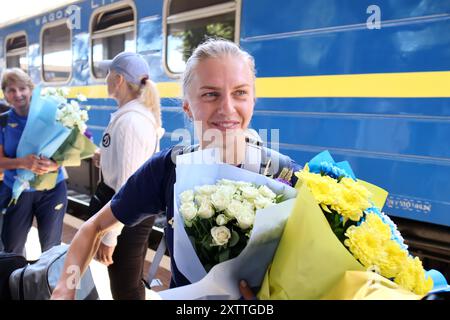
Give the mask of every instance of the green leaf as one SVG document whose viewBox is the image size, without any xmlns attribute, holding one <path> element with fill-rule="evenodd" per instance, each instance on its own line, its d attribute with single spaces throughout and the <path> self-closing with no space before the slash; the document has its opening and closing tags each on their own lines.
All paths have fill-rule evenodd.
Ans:
<svg viewBox="0 0 450 320">
<path fill-rule="evenodd" d="M 231 235 L 231 237 L 228 244 L 229 247 L 233 247 L 238 243 L 239 239 L 240 238 L 238 233 L 236 231 L 232 230 Z"/>
<path fill-rule="evenodd" d="M 283 198 L 285 198 L 284 194 L 280 194 L 276 196 L 275 199 L 275 203 L 277 203 L 277 204 L 282 202 L 286 199 Z"/>
<path fill-rule="evenodd" d="M 219 253 L 219 263 L 226 261 L 229 259 L 230 251 L 229 249 L 227 249 L 223 250 L 223 251 Z"/>
</svg>

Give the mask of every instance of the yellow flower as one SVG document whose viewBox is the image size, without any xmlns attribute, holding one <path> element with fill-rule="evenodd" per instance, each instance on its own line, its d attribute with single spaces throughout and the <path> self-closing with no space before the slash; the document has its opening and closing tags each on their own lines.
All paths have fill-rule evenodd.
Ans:
<svg viewBox="0 0 450 320">
<path fill-rule="evenodd" d="M 338 195 L 339 191 L 338 190 L 339 187 L 337 181 L 330 177 L 326 176 L 322 176 L 319 174 L 311 173 L 307 170 L 303 170 L 296 173 L 296 176 L 307 184 L 308 188 L 310 189 L 314 196 L 314 197 L 319 204 L 329 205 L 333 205 L 337 203 Z"/>
<path fill-rule="evenodd" d="M 365 210 L 371 206 L 369 200 L 370 194 L 368 190 L 364 187 L 360 185 L 351 178 L 342 178 L 339 184 L 339 197 L 337 203 L 331 208 L 338 212 L 345 218 L 350 219 L 354 221 L 359 221 L 363 215 L 364 210 Z"/>
<path fill-rule="evenodd" d="M 372 205 L 369 203 L 370 193 L 366 188 L 350 178 L 342 178 L 339 183 L 334 179 L 328 176 L 322 176 L 319 174 L 310 172 L 307 164 L 303 170 L 295 173 L 298 178 L 306 183 L 309 189 L 310 189 L 319 205 L 327 212 L 331 212 L 325 207 L 327 206 L 336 211 L 346 219 L 350 219 L 354 221 L 359 221 L 363 215 L 364 211 Z"/>
<path fill-rule="evenodd" d="M 374 266 L 378 267 L 382 275 L 388 278 L 394 278 L 400 271 L 403 264 L 407 257 L 407 252 L 401 248 L 398 243 L 390 239 L 391 235 L 389 226 L 383 223 L 380 217 L 375 214 L 368 214 L 365 221 L 359 226 L 352 226 L 347 229 L 346 235 L 348 238 L 344 242 L 356 259 L 360 261 L 362 265 L 368 268 Z"/>
<path fill-rule="evenodd" d="M 419 295 L 424 295 L 428 293 L 433 287 L 433 281 L 431 277 L 425 278 L 425 272 L 423 268 L 422 263 L 418 257 L 413 258 L 409 256 L 406 261 L 403 265 L 403 267 L 399 274 L 396 276 L 394 281 L 401 286 Z"/>
</svg>

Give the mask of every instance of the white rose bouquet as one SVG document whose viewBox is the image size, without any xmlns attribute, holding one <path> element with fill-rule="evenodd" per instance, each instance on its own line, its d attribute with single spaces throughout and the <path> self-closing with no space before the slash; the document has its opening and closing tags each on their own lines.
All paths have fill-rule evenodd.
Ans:
<svg viewBox="0 0 450 320">
<path fill-rule="evenodd" d="M 240 279 L 246 279 L 250 287 L 260 287 L 268 266 L 272 260 L 287 219 L 291 211 L 297 193 L 294 188 L 266 176 L 219 162 L 217 158 L 212 161 L 214 150 L 206 149 L 177 157 L 176 182 L 174 190 L 174 221 L 173 225 L 174 237 L 173 257 L 179 271 L 193 284 L 159 292 L 162 299 L 236 299 L 240 297 L 238 283 Z"/>
<path fill-rule="evenodd" d="M 180 194 L 180 204 L 179 211 L 183 218 L 187 234 L 202 264 L 207 272 L 215 265 L 238 256 L 247 244 L 251 234 L 257 210 L 266 208 L 282 201 L 283 195 L 277 195 L 271 189 L 264 185 L 259 186 L 253 183 L 241 181 L 234 181 L 226 179 L 220 179 L 216 184 L 199 186 L 193 189 L 189 189 Z"/>
</svg>

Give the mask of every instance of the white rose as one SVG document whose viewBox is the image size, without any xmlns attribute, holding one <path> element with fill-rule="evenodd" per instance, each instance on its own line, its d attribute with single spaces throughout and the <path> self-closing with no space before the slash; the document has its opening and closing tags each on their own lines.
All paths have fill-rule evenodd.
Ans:
<svg viewBox="0 0 450 320">
<path fill-rule="evenodd" d="M 74 112 L 78 112 L 80 110 L 80 106 L 78 102 L 75 100 L 71 100 L 70 103 L 73 106 Z"/>
<path fill-rule="evenodd" d="M 65 112 L 70 114 L 74 112 L 74 106 L 72 104 L 68 104 L 65 106 L 65 110 L 64 110 Z"/>
<path fill-rule="evenodd" d="M 82 110 L 80 113 L 80 117 L 81 121 L 85 122 L 89 120 L 89 118 L 88 114 L 86 110 Z"/>
<path fill-rule="evenodd" d="M 233 196 L 233 200 L 234 199 L 241 202 L 244 201 L 244 200 L 241 194 L 237 193 L 236 192 Z"/>
<path fill-rule="evenodd" d="M 263 209 L 269 206 L 273 205 L 273 201 L 270 199 L 260 196 L 258 196 L 254 201 L 254 205 L 256 208 L 257 209 Z"/>
<path fill-rule="evenodd" d="M 209 201 L 204 201 L 206 202 L 202 202 L 199 208 L 197 213 L 199 217 L 204 218 L 202 219 L 207 219 L 211 218 L 214 214 L 215 213 Z"/>
<path fill-rule="evenodd" d="M 211 202 L 211 199 L 209 195 L 199 194 L 195 194 L 194 198 L 196 203 L 200 206 L 202 203 L 207 202 Z"/>
<path fill-rule="evenodd" d="M 226 215 L 222 214 L 221 214 L 216 217 L 216 223 L 220 226 L 226 225 L 228 222 L 229 221 Z"/>
<path fill-rule="evenodd" d="M 240 187 L 240 189 L 242 192 L 242 196 L 247 199 L 255 199 L 259 194 L 258 189 L 252 186 L 243 186 L 245 187 Z"/>
<path fill-rule="evenodd" d="M 247 208 L 253 212 L 255 212 L 255 205 L 253 204 L 254 203 L 246 200 L 244 200 L 243 202 L 242 200 L 242 205 Z"/>
<path fill-rule="evenodd" d="M 244 209 L 241 201 L 235 200 L 233 198 L 225 210 L 225 213 L 227 217 L 231 218 L 235 218 L 238 213 Z"/>
<path fill-rule="evenodd" d="M 248 210 L 244 210 L 240 212 L 236 217 L 239 227 L 244 230 L 249 228 L 252 227 L 255 219 L 255 215 L 252 211 Z"/>
<path fill-rule="evenodd" d="M 189 221 L 195 218 L 197 214 L 197 209 L 194 203 L 192 202 L 185 202 L 187 203 L 182 203 L 179 210 L 185 220 Z"/>
<path fill-rule="evenodd" d="M 227 186 L 221 186 L 217 188 L 216 192 L 211 195 L 211 201 L 214 206 L 218 211 L 222 211 L 226 209 L 229 205 L 230 203 L 235 189 L 233 187 Z"/>
<path fill-rule="evenodd" d="M 218 226 L 220 227 L 213 227 L 211 230 L 211 234 L 213 238 L 213 244 L 215 245 L 222 246 L 228 243 L 228 242 L 231 237 L 231 233 L 230 231 L 227 227 L 223 226 Z"/>
<path fill-rule="evenodd" d="M 263 185 L 259 187 L 258 190 L 260 194 L 261 195 L 266 198 L 273 199 L 277 198 L 276 197 L 276 194 L 269 188 L 266 186 Z"/>
<path fill-rule="evenodd" d="M 196 186 L 195 191 L 200 195 L 210 195 L 217 191 L 217 186 L 213 185 L 203 185 L 205 186 L 197 187 Z"/>
<path fill-rule="evenodd" d="M 187 190 L 181 193 L 179 197 L 180 197 L 180 199 L 181 203 L 192 202 L 194 199 L 194 191 L 190 189 L 191 190 Z"/>
</svg>

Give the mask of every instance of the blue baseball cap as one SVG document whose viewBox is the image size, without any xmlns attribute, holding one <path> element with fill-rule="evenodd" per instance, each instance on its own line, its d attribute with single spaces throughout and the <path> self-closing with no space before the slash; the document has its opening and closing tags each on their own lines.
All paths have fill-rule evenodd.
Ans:
<svg viewBox="0 0 450 320">
<path fill-rule="evenodd" d="M 129 52 L 122 52 L 117 55 L 111 60 L 104 60 L 99 63 L 99 68 L 105 71 L 113 70 L 124 77 L 126 81 L 134 84 L 138 85 L 142 84 L 143 79 L 149 79 L 150 71 L 149 65 L 144 58 L 140 55 L 135 53 Z"/>
</svg>

